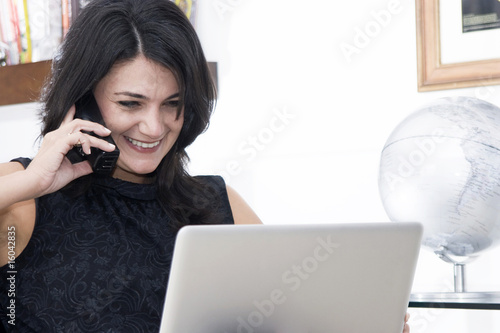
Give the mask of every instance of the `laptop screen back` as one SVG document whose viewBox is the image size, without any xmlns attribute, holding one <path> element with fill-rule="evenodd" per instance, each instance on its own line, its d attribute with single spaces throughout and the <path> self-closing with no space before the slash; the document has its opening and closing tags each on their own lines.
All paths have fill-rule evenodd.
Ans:
<svg viewBox="0 0 500 333">
<path fill-rule="evenodd" d="M 191 226 L 182 228 L 177 238 L 161 326 L 160 333 L 300 333 L 348 332 L 367 333 L 401 333 L 419 252 L 422 228 L 418 223 L 376 223 L 350 224 L 301 225 Z"/>
</svg>

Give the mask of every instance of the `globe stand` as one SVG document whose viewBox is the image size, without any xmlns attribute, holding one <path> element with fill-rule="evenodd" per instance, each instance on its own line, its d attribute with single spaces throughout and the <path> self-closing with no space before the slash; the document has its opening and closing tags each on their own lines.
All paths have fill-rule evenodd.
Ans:
<svg viewBox="0 0 500 333">
<path fill-rule="evenodd" d="M 410 295 L 410 307 L 428 307 L 451 308 L 484 309 L 500 309 L 500 292 L 467 292 L 466 287 L 465 270 L 466 264 L 474 260 L 477 257 L 457 257 L 449 255 L 445 247 L 442 247 L 434 252 L 435 254 L 444 261 L 453 264 L 454 278 L 454 292 L 448 292 L 415 293 Z"/>
<path fill-rule="evenodd" d="M 474 260 L 475 260 L 476 256 L 470 257 L 462 257 L 454 256 L 450 255 L 448 249 L 442 245 L 438 250 L 434 251 L 437 256 L 445 262 L 453 264 L 454 276 L 454 294 L 462 293 L 466 293 L 465 280 L 465 270 L 466 264 Z"/>
<path fill-rule="evenodd" d="M 454 263 L 454 287 L 455 293 L 461 293 L 466 292 L 465 285 L 465 264 L 460 264 Z"/>
</svg>

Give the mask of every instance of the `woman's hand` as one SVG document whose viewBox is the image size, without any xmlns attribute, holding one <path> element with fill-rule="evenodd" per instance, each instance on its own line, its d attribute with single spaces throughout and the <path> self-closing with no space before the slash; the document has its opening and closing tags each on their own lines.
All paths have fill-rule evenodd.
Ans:
<svg viewBox="0 0 500 333">
<path fill-rule="evenodd" d="M 403 333 L 410 333 L 410 328 L 407 322 L 408 322 L 410 316 L 408 312 L 405 316 L 404 320 L 405 324 L 404 323 Z"/>
<path fill-rule="evenodd" d="M 80 145 L 85 153 L 90 154 L 91 147 L 96 147 L 102 150 L 110 152 L 114 150 L 115 146 L 103 140 L 82 132 L 82 131 L 93 132 L 101 136 L 107 136 L 112 132 L 100 124 L 80 119 L 74 119 L 75 109 L 73 105 L 65 117 L 60 127 L 56 130 L 49 133 L 44 136 L 41 146 L 37 154 L 26 170 L 35 182 L 37 189 L 36 197 L 56 191 L 63 187 L 73 180 L 80 177 L 91 173 L 92 169 L 89 163 L 86 161 L 74 164 L 73 165 L 65 155 L 76 145 Z"/>
</svg>

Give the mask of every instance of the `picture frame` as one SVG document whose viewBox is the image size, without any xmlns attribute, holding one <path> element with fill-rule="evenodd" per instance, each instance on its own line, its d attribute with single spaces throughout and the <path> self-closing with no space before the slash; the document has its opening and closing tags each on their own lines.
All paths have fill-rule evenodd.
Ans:
<svg viewBox="0 0 500 333">
<path fill-rule="evenodd" d="M 420 92 L 483 86 L 500 84 L 500 58 L 452 63 L 443 64 L 441 58 L 440 8 L 439 0 L 416 0 L 416 26 L 418 91 Z"/>
</svg>

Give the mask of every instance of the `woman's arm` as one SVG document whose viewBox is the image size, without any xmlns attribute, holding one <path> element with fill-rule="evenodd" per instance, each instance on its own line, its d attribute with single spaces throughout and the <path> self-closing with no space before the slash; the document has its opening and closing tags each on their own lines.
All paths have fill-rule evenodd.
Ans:
<svg viewBox="0 0 500 333">
<path fill-rule="evenodd" d="M 230 204 L 233 215 L 235 225 L 236 224 L 263 224 L 259 218 L 255 213 L 239 194 L 233 189 L 229 186 L 227 186 L 227 191 Z"/>
<path fill-rule="evenodd" d="M 34 199 L 29 199 L 32 191 L 31 179 L 26 174 L 22 165 L 18 162 L 0 163 L 0 262 L 0 266 L 5 265 L 8 261 L 9 248 L 14 252 L 16 257 L 24 250 L 31 236 L 35 221 L 35 203 Z"/>
<path fill-rule="evenodd" d="M 23 165 L 17 162 L 0 163 L 0 213 L 10 206 L 18 202 L 34 198 L 35 192 L 33 184 L 34 180 L 30 178 L 30 174 L 25 172 Z M 0 224 L 2 221 L 0 218 Z"/>
</svg>

